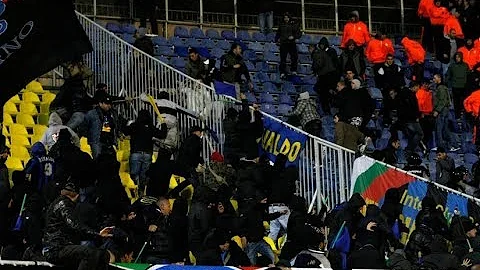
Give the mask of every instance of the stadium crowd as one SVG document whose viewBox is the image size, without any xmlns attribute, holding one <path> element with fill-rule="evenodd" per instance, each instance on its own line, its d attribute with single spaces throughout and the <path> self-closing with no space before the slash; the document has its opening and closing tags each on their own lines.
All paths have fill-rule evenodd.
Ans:
<svg viewBox="0 0 480 270">
<path fill-rule="evenodd" d="M 287 157 L 279 153 L 273 166 L 259 153 L 257 141 L 263 133 L 262 117 L 256 104 L 249 104 L 244 93 L 236 93 L 242 101 L 240 111 L 230 107 L 223 122 L 225 134 L 225 155 L 215 152 L 209 157 L 202 157 L 204 129 L 196 125 L 182 142 L 178 141 L 179 114 L 197 115 L 171 102 L 167 92 L 160 92 L 154 102 L 164 118 L 155 126 L 150 110 L 140 110 L 136 120 L 127 121 L 112 108 L 131 100 L 108 95 L 108 85 L 98 84 L 93 98 L 88 95 L 84 82 L 92 73 L 80 61 L 66 65 L 69 75 L 51 107 L 49 127 L 41 141 L 32 146 L 30 160 L 23 171 L 13 171 L 11 187 L 5 162 L 10 152 L 3 142 L 0 151 L 0 242 L 2 259 L 23 260 L 44 260 L 73 269 L 105 269 L 109 262 L 144 262 L 154 264 L 191 264 L 215 266 L 286 266 L 343 269 L 478 269 L 480 262 L 480 241 L 477 235 L 478 221 L 456 216 L 448 222 L 430 197 L 425 198 L 406 246 L 401 243 L 400 233 L 409 233 L 400 221 L 401 207 L 398 190 L 389 189 L 382 206 L 368 205 L 359 194 L 353 194 L 350 200 L 330 209 L 325 205 L 308 213 L 305 199 L 295 195 L 299 172 L 295 166 L 287 166 Z M 316 89 L 324 115 L 335 115 L 335 140 L 337 144 L 364 154 L 379 137 L 366 126 L 371 119 L 381 119 L 392 135 L 386 149 L 370 153 L 378 160 L 397 166 L 397 151 L 401 146 L 397 133 L 402 130 L 408 140 L 406 148 L 409 158 L 406 170 L 428 177 L 417 152 L 437 151 L 437 182 L 476 196 L 480 174 L 474 172 L 474 181 L 467 181 L 465 168 L 457 168 L 447 153 L 458 151 L 458 143 L 452 133 L 450 107 L 455 109 L 455 120 L 476 129 L 475 145 L 480 146 L 480 86 L 479 82 L 480 46 L 478 27 L 479 13 L 471 1 L 448 1 L 421 0 L 418 12 L 423 21 L 424 34 L 421 43 L 406 36 L 400 39 L 409 63 L 406 67 L 396 64 L 394 46 L 383 31 L 377 31 L 373 40 L 366 25 L 360 21 L 358 12 L 352 12 L 345 26 L 341 46 L 343 51 L 339 57 L 326 38 L 311 48 L 314 71 L 318 78 Z M 242 57 L 242 46 L 233 43 L 230 52 L 221 59 L 220 71 L 209 62 L 205 63 L 194 49 L 190 50 L 187 75 L 208 83 L 214 79 L 251 86 L 249 74 Z M 282 79 L 296 74 L 296 40 L 302 35 L 296 22 L 287 13 L 275 37 L 280 45 Z M 322 125 L 316 102 L 305 92 L 300 94 L 290 120 L 316 136 L 322 136 Z M 132 203 L 126 194 L 119 175 L 120 165 L 116 158 L 116 145 L 123 135 L 130 136 L 130 174 L 139 187 L 139 199 Z M 375 85 L 383 94 L 383 108 L 378 112 L 365 84 L 367 66 L 372 66 Z M 427 51 L 443 64 L 431 81 L 423 76 Z M 87 137 L 93 156 L 79 150 L 80 136 Z M 264 31 L 271 29 L 268 17 L 273 16 L 267 7 L 262 13 Z M 148 40 L 143 40 L 138 47 L 149 48 Z M 290 55 L 290 75 L 287 71 L 287 55 Z M 437 147 L 431 147 L 434 133 Z M 152 164 L 154 149 L 159 153 Z M 149 103 L 149 97 L 142 95 L 141 99 Z M 172 178 L 177 186 L 170 189 Z"/>
</svg>

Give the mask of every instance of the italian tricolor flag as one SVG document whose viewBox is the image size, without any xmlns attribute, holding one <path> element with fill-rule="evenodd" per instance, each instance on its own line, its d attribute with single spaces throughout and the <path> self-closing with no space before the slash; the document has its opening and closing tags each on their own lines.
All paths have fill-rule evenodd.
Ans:
<svg viewBox="0 0 480 270">
<path fill-rule="evenodd" d="M 373 203 L 377 204 L 381 202 L 387 190 L 391 188 L 398 188 L 415 180 L 415 178 L 403 172 L 393 169 L 366 156 L 363 156 L 356 159 L 354 163 L 351 180 L 352 178 L 351 194 L 358 193 L 366 200 L 367 204 L 371 204 Z"/>
</svg>

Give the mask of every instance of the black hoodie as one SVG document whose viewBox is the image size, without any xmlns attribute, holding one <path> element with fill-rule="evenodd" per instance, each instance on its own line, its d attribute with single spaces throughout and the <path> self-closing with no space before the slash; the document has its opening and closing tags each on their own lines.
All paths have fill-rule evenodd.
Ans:
<svg viewBox="0 0 480 270">
<path fill-rule="evenodd" d="M 327 38 L 322 37 L 319 43 L 316 47 L 312 54 L 312 62 L 313 60 L 312 69 L 317 76 L 321 76 L 330 74 L 335 73 L 336 76 L 338 76 L 337 74 L 339 63 L 338 57 L 336 51 L 332 48 L 330 46 Z M 322 50 L 321 44 L 324 48 Z"/>
</svg>

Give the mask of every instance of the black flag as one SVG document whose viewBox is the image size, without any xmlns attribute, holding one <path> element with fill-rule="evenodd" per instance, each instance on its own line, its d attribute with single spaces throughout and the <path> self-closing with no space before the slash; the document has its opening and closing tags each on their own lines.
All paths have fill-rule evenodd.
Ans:
<svg viewBox="0 0 480 270">
<path fill-rule="evenodd" d="M 92 51 L 92 46 L 76 16 L 72 1 L 68 0 L 1 0 L 0 5 L 0 104 L 2 105 L 32 80 L 53 69 L 62 63 L 70 61 L 84 54 Z"/>
</svg>

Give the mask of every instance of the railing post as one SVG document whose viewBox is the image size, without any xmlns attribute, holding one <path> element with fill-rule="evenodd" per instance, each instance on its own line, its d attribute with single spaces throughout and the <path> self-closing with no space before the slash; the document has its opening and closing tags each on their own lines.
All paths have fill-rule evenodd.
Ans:
<svg viewBox="0 0 480 270">
<path fill-rule="evenodd" d="M 130 19 L 129 17 L 131 23 L 133 24 L 134 22 L 134 5 L 133 0 L 129 0 L 129 15 Z"/>
<path fill-rule="evenodd" d="M 368 16 L 368 23 L 369 31 L 372 32 L 372 21 L 371 4 L 371 0 L 367 0 Z"/>
<path fill-rule="evenodd" d="M 346 183 L 345 171 L 345 167 L 344 154 L 342 150 L 337 150 L 338 161 L 338 165 L 339 171 L 338 170 L 339 175 L 338 175 L 340 191 L 340 202 L 336 202 L 334 203 L 339 203 L 344 201 L 347 199 L 346 196 L 345 192 L 346 188 L 345 181 Z"/>
<path fill-rule="evenodd" d="M 95 21 L 97 17 L 97 0 L 93 0 L 93 20 Z"/>
<path fill-rule="evenodd" d="M 337 37 L 339 33 L 339 22 L 338 5 L 338 0 L 334 0 L 335 17 L 335 30 Z"/>
<path fill-rule="evenodd" d="M 314 146 L 314 150 L 315 170 L 315 178 L 316 188 L 317 192 L 315 193 L 316 197 L 317 198 L 312 198 L 312 201 L 316 199 L 317 205 L 317 210 L 318 212 L 321 208 L 321 195 L 322 191 L 321 184 L 321 174 L 320 172 L 322 171 L 321 164 L 322 155 L 321 150 L 320 142 L 316 141 L 318 140 L 313 139 Z"/>
<path fill-rule="evenodd" d="M 238 14 L 237 5 L 238 1 L 237 0 L 233 0 L 234 10 L 234 32 L 236 37 L 236 34 L 238 26 Z"/>
<path fill-rule="evenodd" d="M 200 15 L 199 13 L 200 19 L 200 29 L 203 29 L 204 18 L 203 17 L 203 0 L 199 0 L 199 9 Z"/>
<path fill-rule="evenodd" d="M 169 11 L 168 6 L 169 8 L 168 0 L 165 0 L 165 21 L 164 30 L 165 38 L 168 38 L 168 27 L 169 15 Z"/>
<path fill-rule="evenodd" d="M 400 0 L 400 4 L 401 18 L 401 35 L 405 34 L 405 13 L 404 0 Z"/>
<path fill-rule="evenodd" d="M 303 0 L 301 0 L 301 9 L 302 25 L 302 30 L 304 33 L 306 29 L 306 25 L 305 10 L 305 1 Z"/>
</svg>

